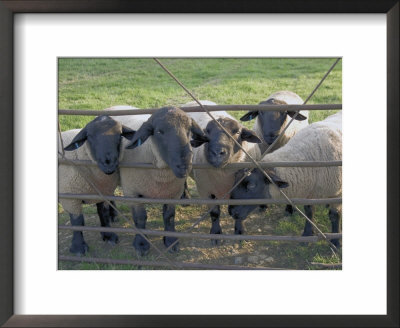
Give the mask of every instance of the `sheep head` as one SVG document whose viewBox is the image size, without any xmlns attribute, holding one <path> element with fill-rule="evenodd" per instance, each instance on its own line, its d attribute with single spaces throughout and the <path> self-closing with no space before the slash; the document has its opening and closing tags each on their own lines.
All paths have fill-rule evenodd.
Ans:
<svg viewBox="0 0 400 328">
<path fill-rule="evenodd" d="M 258 169 L 253 169 L 249 175 L 231 192 L 230 199 L 259 199 L 263 198 L 270 199 L 269 187 L 271 184 L 270 180 Z M 244 220 L 253 210 L 260 205 L 229 205 L 228 210 L 229 214 L 235 219 Z M 272 169 L 266 171 L 267 173 L 279 188 L 285 188 L 289 186 L 289 184 L 278 177 Z M 235 184 L 242 178 L 245 171 L 242 169 L 235 173 Z"/>
<path fill-rule="evenodd" d="M 165 107 L 160 109 L 151 116 L 138 130 L 131 142 L 126 148 L 130 149 L 138 147 L 145 142 L 150 137 L 152 137 L 152 141 L 157 148 L 157 152 L 161 158 L 169 167 L 177 178 L 185 178 L 191 170 L 193 152 L 191 147 L 190 138 L 198 142 L 205 140 L 205 134 L 195 121 L 190 118 L 185 112 L 175 107 Z"/>
<path fill-rule="evenodd" d="M 237 145 L 215 121 L 210 121 L 207 125 L 206 130 L 205 153 L 208 162 L 216 168 L 221 168 L 227 165 L 228 163 L 240 161 L 243 155 L 241 150 Z M 261 143 L 261 141 L 258 137 L 255 132 L 244 127 L 237 121 L 227 117 L 222 117 L 217 119 L 217 120 L 238 143 L 242 145 L 243 141 L 254 143 Z"/>
<path fill-rule="evenodd" d="M 98 167 L 106 174 L 109 175 L 115 172 L 118 167 L 121 151 L 121 136 L 131 140 L 135 133 L 135 131 L 121 124 L 108 116 L 102 115 L 91 121 L 77 134 L 69 145 L 63 149 L 67 151 L 72 151 L 78 149 L 87 141 L 87 145 L 88 155 L 91 160 L 97 163 Z"/>
<path fill-rule="evenodd" d="M 239 119 L 242 121 L 248 121 L 253 119 L 258 116 L 258 123 L 262 132 L 263 139 L 266 144 L 271 145 L 277 138 L 285 126 L 285 124 L 287 117 L 294 117 L 296 111 L 251 111 L 246 114 Z M 261 105 L 283 105 L 287 104 L 287 102 L 272 98 L 265 101 L 258 103 Z M 295 118 L 295 120 L 302 121 L 307 119 L 307 117 L 299 113 Z"/>
</svg>

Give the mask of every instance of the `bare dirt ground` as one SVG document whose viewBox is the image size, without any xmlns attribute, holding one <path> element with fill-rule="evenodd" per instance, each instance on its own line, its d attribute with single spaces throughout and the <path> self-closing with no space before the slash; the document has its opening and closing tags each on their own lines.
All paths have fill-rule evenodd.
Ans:
<svg viewBox="0 0 400 328">
<path fill-rule="evenodd" d="M 341 262 L 341 256 L 335 257 L 325 242 L 299 244 L 295 242 L 233 241 L 223 241 L 217 246 L 212 246 L 211 240 L 191 239 L 180 239 L 180 250 L 176 253 L 167 253 L 168 258 L 178 262 L 226 265 L 238 265 L 251 268 L 252 267 L 290 269 L 320 269 L 310 262 L 331 263 Z M 298 213 L 288 217 L 284 215 L 284 206 L 272 205 L 266 211 L 256 210 L 245 221 L 246 234 L 253 235 L 300 235 L 305 221 Z M 119 244 L 113 245 L 103 242 L 99 232 L 84 232 L 84 237 L 90 248 L 86 256 L 93 257 L 133 260 L 137 259 L 153 261 L 157 259 L 159 254 L 153 246 L 148 254 L 144 257 L 139 258 L 132 245 L 133 235 L 126 233 L 119 233 Z M 176 231 L 181 232 L 187 231 L 192 225 L 206 210 L 206 206 L 177 206 L 176 213 Z M 129 265 L 114 265 L 59 261 L 59 269 L 71 270 L 92 269 L 172 269 L 167 267 L 149 267 Z M 147 207 L 148 211 L 147 229 L 163 230 L 161 206 L 153 205 Z M 69 249 L 73 232 L 66 230 L 59 230 L 58 234 L 59 242 L 59 255 L 70 255 Z M 224 234 L 234 234 L 234 220 L 228 215 L 226 206 L 222 206 L 221 217 L 221 224 Z M 133 228 L 133 222 L 128 208 L 122 204 L 118 206 L 128 221 L 121 217 L 111 226 Z M 317 211 L 317 222 L 324 232 L 329 232 L 329 222 L 326 208 L 321 206 Z M 95 206 L 88 206 L 85 211 L 85 225 L 90 226 L 99 226 L 99 220 L 95 210 Z M 202 223 L 191 232 L 196 233 L 208 233 L 211 226 L 209 215 Z M 166 250 L 161 237 L 149 236 L 150 241 L 161 251 Z M 69 216 L 65 213 L 59 213 L 59 224 L 69 224 Z"/>
</svg>

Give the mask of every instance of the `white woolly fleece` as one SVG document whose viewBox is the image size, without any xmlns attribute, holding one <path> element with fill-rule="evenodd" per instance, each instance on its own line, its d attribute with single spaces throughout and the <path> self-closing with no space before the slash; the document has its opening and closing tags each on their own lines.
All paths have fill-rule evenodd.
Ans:
<svg viewBox="0 0 400 328">
<path fill-rule="evenodd" d="M 193 175 L 199 194 L 203 198 L 209 198 L 213 194 L 219 199 L 233 187 L 235 179 L 235 173 L 238 169 L 219 169 L 213 168 L 211 169 L 193 169 Z M 261 154 L 258 145 L 254 143 L 249 143 L 243 140 L 242 147 L 256 160 L 260 160 Z M 205 146 L 203 145 L 194 149 L 193 163 L 204 164 L 208 164 L 205 152 Z M 234 163 L 250 161 L 241 149 L 230 159 L 229 163 Z"/>
<path fill-rule="evenodd" d="M 162 158 L 157 147 L 153 142 L 151 135 L 141 146 L 133 149 L 124 149 L 124 162 L 133 163 L 153 163 L 158 169 L 122 168 L 120 168 L 121 185 L 125 196 L 129 196 L 136 197 L 140 195 L 147 198 L 180 198 L 183 192 L 185 179 L 178 179 Z M 151 115 L 146 114 L 140 115 L 117 116 L 113 118 L 119 121 L 131 129 L 138 130 L 144 122 L 148 120 Z M 110 109 L 137 109 L 137 108 L 129 106 L 116 106 Z M 130 143 L 124 142 L 124 148 Z"/>
<path fill-rule="evenodd" d="M 261 160 L 264 162 L 287 161 L 342 161 L 342 113 L 341 111 L 321 121 L 314 123 L 298 132 L 286 145 L 270 154 L 268 154 Z M 342 167 L 281 167 L 275 169 L 276 175 L 285 181 L 289 183 L 289 187 L 281 190 L 290 198 L 329 198 L 340 197 L 342 193 Z M 282 195 L 274 185 L 270 185 L 270 194 L 273 199 L 282 199 Z"/>
<path fill-rule="evenodd" d="M 114 191 L 118 184 L 119 176 L 118 172 L 108 175 L 104 174 L 98 167 L 88 167 L 82 166 L 76 167 L 72 165 L 59 164 L 58 176 L 59 189 L 59 193 L 70 193 L 93 194 L 97 194 L 96 190 L 82 175 L 90 179 L 95 186 L 105 195 L 114 195 Z M 73 160 L 89 160 L 94 162 L 86 141 L 81 147 L 73 151 L 65 151 L 65 158 Z M 77 215 L 82 214 L 82 200 L 76 199 L 61 199 L 59 200 L 65 211 L 72 214 Z M 80 131 L 79 129 L 62 132 L 63 146 L 67 146 Z M 60 152 L 63 152 L 60 139 L 58 142 L 58 148 Z M 84 201 L 87 203 L 94 203 L 97 201 Z M 60 154 L 58 157 L 61 158 Z"/>
<path fill-rule="evenodd" d="M 208 123 L 212 120 L 210 116 L 205 112 L 196 112 L 192 113 L 187 113 L 189 117 L 191 117 L 203 130 L 206 128 Z M 234 118 L 225 111 L 218 111 L 214 112 L 214 111 L 210 113 L 217 119 L 221 117 L 225 117 L 230 118 L 235 120 Z M 199 100 L 202 105 L 207 105 L 211 106 L 213 105 L 217 105 L 217 104 L 211 101 L 207 100 Z M 197 102 L 192 101 L 181 106 L 182 107 L 193 107 L 198 106 Z"/>
</svg>

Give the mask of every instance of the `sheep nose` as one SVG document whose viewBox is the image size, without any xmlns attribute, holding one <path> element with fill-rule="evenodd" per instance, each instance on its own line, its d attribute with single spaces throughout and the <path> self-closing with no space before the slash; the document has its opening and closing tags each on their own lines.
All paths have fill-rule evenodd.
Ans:
<svg viewBox="0 0 400 328">
<path fill-rule="evenodd" d="M 184 164 L 178 164 L 175 166 L 179 169 L 182 169 L 183 170 L 187 168 L 188 167 Z"/>
<path fill-rule="evenodd" d="M 269 135 L 264 135 L 264 139 L 267 143 L 271 144 L 276 140 L 277 136 L 278 135 L 272 134 L 267 134 Z"/>
<path fill-rule="evenodd" d="M 111 161 L 108 159 L 106 159 L 105 162 L 105 164 L 110 164 Z"/>
<path fill-rule="evenodd" d="M 214 156 L 218 157 L 225 156 L 227 153 L 225 149 L 216 149 L 218 150 L 213 149 L 215 150 L 211 150 L 211 154 Z"/>
</svg>

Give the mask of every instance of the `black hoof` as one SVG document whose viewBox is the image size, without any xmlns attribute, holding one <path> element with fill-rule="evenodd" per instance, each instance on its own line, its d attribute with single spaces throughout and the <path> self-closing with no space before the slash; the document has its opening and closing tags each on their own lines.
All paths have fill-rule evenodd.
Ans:
<svg viewBox="0 0 400 328">
<path fill-rule="evenodd" d="M 241 235 L 245 234 L 245 230 L 244 229 L 240 229 L 240 230 L 235 228 L 234 234 L 237 235 Z"/>
<path fill-rule="evenodd" d="M 148 254 L 150 248 L 150 244 L 140 235 L 136 235 L 133 242 L 133 246 L 139 256 L 144 256 Z"/>
<path fill-rule="evenodd" d="M 174 242 L 178 240 L 178 239 L 174 237 L 163 237 L 164 244 L 167 249 L 170 245 L 174 244 L 168 251 L 171 253 L 175 253 L 179 251 L 179 242 Z"/>
<path fill-rule="evenodd" d="M 337 248 L 340 248 L 341 246 L 340 240 L 338 239 L 332 239 L 331 241 L 333 245 Z"/>
<path fill-rule="evenodd" d="M 222 240 L 218 239 L 211 239 L 211 245 L 213 246 L 217 246 L 222 244 Z M 222 229 L 216 232 L 210 232 L 211 234 L 216 235 L 221 235 L 222 233 Z"/>
<path fill-rule="evenodd" d="M 69 250 L 72 254 L 79 256 L 83 256 L 89 249 L 88 244 L 87 246 L 86 242 L 82 242 L 84 243 L 72 243 L 72 244 Z"/>
<path fill-rule="evenodd" d="M 211 241 L 212 246 L 216 246 L 221 245 L 222 241 L 223 240 L 213 239 Z M 211 229 L 210 234 L 222 234 L 222 229 L 220 228 L 216 230 Z"/>
<path fill-rule="evenodd" d="M 260 205 L 259 208 L 259 212 L 262 213 L 265 211 L 267 211 L 268 207 L 267 205 Z"/>
<path fill-rule="evenodd" d="M 101 233 L 103 241 L 105 241 L 113 245 L 117 244 L 119 242 L 119 238 L 118 237 L 115 233 L 111 232 L 103 232 Z"/>
<path fill-rule="evenodd" d="M 212 239 L 211 241 L 211 245 L 213 246 L 217 246 L 221 245 L 221 241 L 216 239 Z"/>
<path fill-rule="evenodd" d="M 293 213 L 295 212 L 295 210 L 291 205 L 287 205 L 285 209 L 285 216 L 289 216 L 294 214 Z"/>
</svg>

